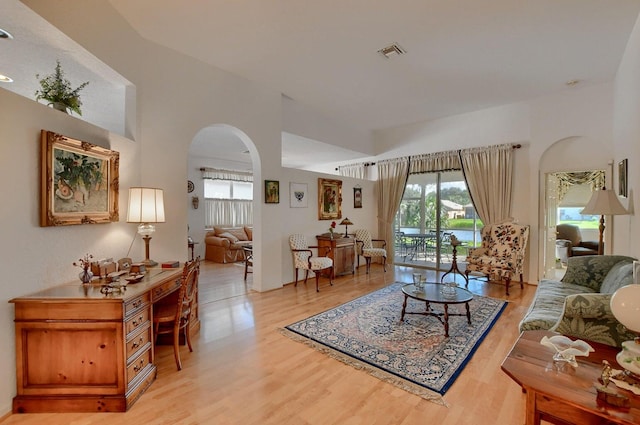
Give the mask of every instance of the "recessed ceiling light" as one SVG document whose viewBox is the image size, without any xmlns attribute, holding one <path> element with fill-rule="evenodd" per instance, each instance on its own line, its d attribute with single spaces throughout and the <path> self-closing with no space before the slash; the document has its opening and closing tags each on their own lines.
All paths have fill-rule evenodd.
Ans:
<svg viewBox="0 0 640 425">
<path fill-rule="evenodd" d="M 390 45 L 379 50 L 378 49 L 378 53 L 379 53 L 386 58 L 388 58 L 394 55 L 401 55 L 406 53 L 406 50 L 405 50 L 396 43 L 394 43 Z"/>
<path fill-rule="evenodd" d="M 13 36 L 7 31 L 0 28 L 0 39 L 13 39 Z"/>
<path fill-rule="evenodd" d="M 572 79 L 574 80 L 570 80 L 565 83 L 567 86 L 572 87 L 578 85 L 580 82 L 580 80 L 576 79 Z"/>
<path fill-rule="evenodd" d="M 0 74 L 0 82 L 8 83 L 13 82 L 13 79 L 9 77 L 2 74 Z"/>
</svg>

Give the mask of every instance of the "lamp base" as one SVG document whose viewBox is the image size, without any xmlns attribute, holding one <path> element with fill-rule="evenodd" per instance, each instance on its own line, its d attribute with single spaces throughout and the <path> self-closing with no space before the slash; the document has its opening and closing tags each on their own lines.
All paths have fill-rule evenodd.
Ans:
<svg viewBox="0 0 640 425">
<path fill-rule="evenodd" d="M 159 264 L 153 260 L 149 259 L 145 259 L 142 263 L 144 264 L 146 268 L 153 267 L 157 266 Z"/>
</svg>

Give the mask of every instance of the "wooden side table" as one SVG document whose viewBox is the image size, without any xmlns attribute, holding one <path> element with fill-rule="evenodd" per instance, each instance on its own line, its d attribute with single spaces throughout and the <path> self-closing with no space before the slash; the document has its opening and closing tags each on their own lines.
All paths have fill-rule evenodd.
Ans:
<svg viewBox="0 0 640 425">
<path fill-rule="evenodd" d="M 329 236 L 321 235 L 316 236 L 319 247 L 330 247 L 331 251 L 329 252 L 328 257 L 332 258 L 334 265 L 332 279 L 340 275 L 355 273 L 355 237 L 346 237 L 335 234 L 332 240 Z"/>
<path fill-rule="evenodd" d="M 521 386 L 526 393 L 526 425 L 539 425 L 543 420 L 556 424 L 573 424 L 577 425 L 590 424 L 612 424 L 635 425 L 640 424 L 640 397 L 627 390 L 620 389 L 611 382 L 607 388 L 611 391 L 629 397 L 631 404 L 630 408 L 620 408 L 598 401 L 595 387 L 602 372 L 602 360 L 607 360 L 614 369 L 622 369 L 615 360 L 618 348 L 587 341 L 596 351 L 585 357 L 577 357 L 578 367 L 574 368 L 570 364 L 552 361 L 553 350 L 540 344 L 541 337 L 556 335 L 549 331 L 525 331 L 521 335 L 502 364 L 502 370 Z"/>
<path fill-rule="evenodd" d="M 452 245 L 452 259 L 451 268 L 441 276 L 441 284 L 444 280 L 444 277 L 450 273 L 454 274 L 453 278 L 455 279 L 455 273 L 460 274 L 464 278 L 466 283 L 465 287 L 468 287 L 469 280 L 467 275 L 463 273 L 459 268 L 457 262 L 457 247 L 463 244 Z"/>
</svg>

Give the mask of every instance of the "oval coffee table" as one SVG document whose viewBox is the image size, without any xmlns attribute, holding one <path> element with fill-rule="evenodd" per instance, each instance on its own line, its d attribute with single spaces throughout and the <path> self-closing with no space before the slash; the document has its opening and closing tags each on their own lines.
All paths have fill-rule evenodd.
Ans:
<svg viewBox="0 0 640 425">
<path fill-rule="evenodd" d="M 468 303 L 473 299 L 473 294 L 467 290 L 459 287 L 454 287 L 455 294 L 444 296 L 442 292 L 446 285 L 435 283 L 426 283 L 423 288 L 419 290 L 412 284 L 408 284 L 401 287 L 404 294 L 404 300 L 402 310 L 401 321 L 403 321 L 405 314 L 418 314 L 435 317 L 444 325 L 445 333 L 445 337 L 449 337 L 449 316 L 464 316 L 464 313 L 448 313 L 448 306 L 451 304 L 465 304 L 467 321 L 471 324 L 470 312 Z M 426 307 L 424 312 L 407 312 L 406 309 L 408 298 L 426 302 Z M 431 303 L 439 304 L 443 304 L 443 313 L 435 312 L 431 307 Z"/>
</svg>

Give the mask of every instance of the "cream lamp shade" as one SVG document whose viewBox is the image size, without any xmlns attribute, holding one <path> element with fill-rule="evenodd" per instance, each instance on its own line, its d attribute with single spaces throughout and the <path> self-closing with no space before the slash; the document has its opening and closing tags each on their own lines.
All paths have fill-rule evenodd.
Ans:
<svg viewBox="0 0 640 425">
<path fill-rule="evenodd" d="M 134 223 L 140 223 L 138 227 L 138 233 L 143 236 L 145 243 L 145 253 L 146 257 L 144 263 L 148 266 L 153 266 L 158 264 L 149 258 L 149 249 L 150 235 L 155 232 L 155 227 L 152 223 L 161 223 L 165 222 L 163 191 L 162 189 L 145 187 L 131 187 L 129 190 L 129 197 L 127 217 L 127 222 Z"/>
</svg>

